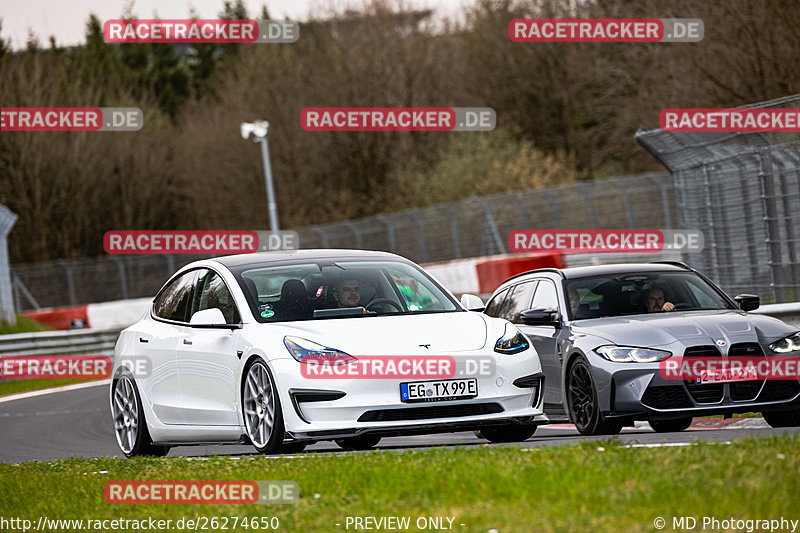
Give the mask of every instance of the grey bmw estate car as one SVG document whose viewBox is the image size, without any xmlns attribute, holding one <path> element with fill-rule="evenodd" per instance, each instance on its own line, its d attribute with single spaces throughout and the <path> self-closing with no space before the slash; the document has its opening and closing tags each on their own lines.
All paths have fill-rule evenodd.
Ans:
<svg viewBox="0 0 800 533">
<path fill-rule="evenodd" d="M 583 435 L 614 434 L 637 420 L 647 420 L 656 432 L 679 431 L 688 428 L 694 416 L 759 411 L 772 427 L 800 426 L 800 383 L 796 380 L 735 380 L 665 379 L 659 371 L 659 363 L 670 357 L 763 357 L 800 356 L 800 331 L 773 317 L 747 313 L 761 305 L 758 296 L 742 295 L 732 299 L 706 277 L 681 262 L 662 262 L 535 270 L 509 278 L 491 296 L 484 313 L 511 321 L 527 336 L 539 354 L 545 379 L 544 408 L 551 422 L 571 421 Z"/>
</svg>

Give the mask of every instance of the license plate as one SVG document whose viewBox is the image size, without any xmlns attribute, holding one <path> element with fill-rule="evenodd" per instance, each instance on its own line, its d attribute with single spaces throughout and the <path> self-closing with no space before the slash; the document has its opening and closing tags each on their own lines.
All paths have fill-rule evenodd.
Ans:
<svg viewBox="0 0 800 533">
<path fill-rule="evenodd" d="M 447 401 L 472 398 L 477 397 L 477 379 L 472 378 L 468 379 L 412 382 L 400 383 L 400 391 L 401 401 L 407 403 L 426 402 Z"/>
<path fill-rule="evenodd" d="M 758 380 L 758 376 L 753 372 L 742 369 L 736 370 L 724 370 L 713 372 L 702 372 L 699 377 L 695 380 L 695 384 L 699 385 L 729 383 Z"/>
</svg>

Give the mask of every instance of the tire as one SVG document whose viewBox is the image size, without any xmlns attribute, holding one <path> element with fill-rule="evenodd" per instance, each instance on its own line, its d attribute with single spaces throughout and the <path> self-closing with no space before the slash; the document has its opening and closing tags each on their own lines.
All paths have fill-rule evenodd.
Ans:
<svg viewBox="0 0 800 533">
<path fill-rule="evenodd" d="M 116 439 L 121 451 L 129 458 L 139 456 L 149 456 L 164 457 L 168 452 L 170 447 L 154 445 L 149 433 L 140 395 L 134 379 L 131 375 L 124 374 L 113 382 L 112 395 L 112 414 Z"/>
<path fill-rule="evenodd" d="M 525 424 L 523 425 L 513 424 L 499 426 L 487 427 L 480 430 L 480 436 L 490 442 L 495 443 L 522 442 L 533 436 L 538 425 L 532 424 Z"/>
<path fill-rule="evenodd" d="M 281 452 L 285 430 L 280 401 L 271 372 L 264 361 L 260 357 L 251 361 L 246 368 L 242 382 L 242 403 L 243 417 L 248 438 L 258 453 L 265 454 L 275 454 Z"/>
<path fill-rule="evenodd" d="M 764 419 L 771 427 L 776 428 L 795 427 L 800 426 L 800 410 L 795 410 L 793 411 L 767 412 L 761 412 Z"/>
<path fill-rule="evenodd" d="M 684 418 L 665 420 L 653 420 L 648 422 L 654 430 L 658 433 L 680 432 L 689 428 L 693 419 L 692 417 L 684 417 Z"/>
<path fill-rule="evenodd" d="M 372 449 L 374 447 L 380 442 L 381 438 L 380 436 L 366 434 L 361 436 L 339 439 L 335 439 L 335 443 L 341 448 L 345 450 L 360 450 L 360 451 Z"/>
<path fill-rule="evenodd" d="M 595 386 L 591 374 L 591 370 L 587 362 L 580 357 L 568 368 L 566 384 L 566 395 L 568 412 L 570 420 L 576 427 L 581 435 L 615 435 L 621 431 L 624 422 L 604 419 L 599 410 L 599 404 Z"/>
</svg>

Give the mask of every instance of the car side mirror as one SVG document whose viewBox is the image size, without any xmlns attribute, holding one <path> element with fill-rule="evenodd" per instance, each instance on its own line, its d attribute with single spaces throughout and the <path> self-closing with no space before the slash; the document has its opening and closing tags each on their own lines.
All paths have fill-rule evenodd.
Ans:
<svg viewBox="0 0 800 533">
<path fill-rule="evenodd" d="M 204 309 L 193 314 L 190 320 L 190 326 L 201 328 L 216 328 L 241 329 L 242 325 L 240 324 L 227 324 L 224 316 L 221 310 L 217 308 Z"/>
<path fill-rule="evenodd" d="M 484 311 L 486 306 L 483 302 L 478 296 L 471 294 L 462 294 L 460 301 L 463 307 L 469 311 L 475 311 L 479 312 Z"/>
<path fill-rule="evenodd" d="M 536 326 L 549 326 L 560 327 L 561 323 L 560 321 L 561 317 L 557 310 L 549 308 L 544 309 L 531 309 L 521 312 L 521 320 L 525 325 Z"/>
<path fill-rule="evenodd" d="M 756 295 L 746 294 L 739 294 L 734 299 L 740 308 L 745 311 L 752 311 L 759 308 L 760 304 L 760 297 Z"/>
</svg>

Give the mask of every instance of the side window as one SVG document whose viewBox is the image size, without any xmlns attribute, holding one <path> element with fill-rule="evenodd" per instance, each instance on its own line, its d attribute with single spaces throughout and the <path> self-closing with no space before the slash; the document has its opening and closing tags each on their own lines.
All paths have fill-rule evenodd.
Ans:
<svg viewBox="0 0 800 533">
<path fill-rule="evenodd" d="M 154 302 L 154 314 L 160 318 L 181 322 L 188 322 L 187 311 L 190 306 L 191 299 L 198 273 L 199 272 L 195 270 L 186 273 L 171 282 L 158 296 Z"/>
<path fill-rule="evenodd" d="M 719 307 L 718 303 L 707 293 L 708 289 L 701 288 L 691 281 L 687 281 L 686 284 L 699 305 L 700 308 L 710 309 L 714 309 Z"/>
<path fill-rule="evenodd" d="M 536 290 L 531 308 L 536 309 L 551 309 L 558 310 L 559 308 L 557 293 L 555 285 L 550 280 L 541 280 Z"/>
<path fill-rule="evenodd" d="M 506 296 L 508 292 L 508 289 L 505 289 L 492 298 L 489 302 L 484 312 L 486 314 L 493 317 L 498 317 L 503 305 Z"/>
<path fill-rule="evenodd" d="M 221 310 L 225 319 L 226 323 L 232 324 L 240 322 L 240 318 L 231 294 L 221 277 L 215 272 L 211 270 L 206 270 L 200 275 L 194 295 L 191 310 L 189 317 L 193 316 L 196 312 L 208 309 L 217 308 Z"/>
<path fill-rule="evenodd" d="M 531 281 L 516 285 L 512 290 L 507 299 L 508 304 L 506 309 L 502 317 L 514 323 L 521 323 L 521 313 L 526 310 L 531 309 L 531 301 L 537 281 Z"/>
</svg>

